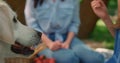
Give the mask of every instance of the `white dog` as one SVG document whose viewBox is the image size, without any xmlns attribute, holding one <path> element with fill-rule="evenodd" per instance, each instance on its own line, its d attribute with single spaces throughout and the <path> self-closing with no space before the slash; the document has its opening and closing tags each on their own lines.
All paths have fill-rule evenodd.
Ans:
<svg viewBox="0 0 120 63">
<path fill-rule="evenodd" d="M 15 40 L 16 41 L 23 45 L 24 46 L 30 47 L 31 46 L 39 42 L 40 38 L 40 34 L 39 36 L 38 33 L 34 30 L 23 25 L 17 20 L 17 16 L 16 15 L 13 11 L 5 2 L 0 0 L 0 63 L 4 63 L 4 58 L 9 57 L 23 56 L 18 54 L 13 53 L 10 49 L 11 48 L 11 44 L 14 44 Z"/>
</svg>

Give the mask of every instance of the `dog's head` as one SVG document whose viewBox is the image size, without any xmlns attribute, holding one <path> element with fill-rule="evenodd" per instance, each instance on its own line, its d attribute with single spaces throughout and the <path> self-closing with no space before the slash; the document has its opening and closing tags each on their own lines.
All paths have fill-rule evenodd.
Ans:
<svg viewBox="0 0 120 63">
<path fill-rule="evenodd" d="M 41 33 L 34 30 L 30 28 L 25 26 L 18 21 L 17 16 L 13 11 L 4 1 L 0 1 L 0 40 L 4 41 L 5 42 L 10 44 L 14 44 L 15 42 L 15 41 L 24 46 L 29 47 L 33 45 L 38 43 L 39 42 L 40 42 Z"/>
</svg>

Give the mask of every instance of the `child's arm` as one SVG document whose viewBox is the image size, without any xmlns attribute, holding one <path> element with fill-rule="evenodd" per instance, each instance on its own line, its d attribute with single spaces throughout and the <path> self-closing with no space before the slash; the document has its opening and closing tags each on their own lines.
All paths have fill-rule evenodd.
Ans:
<svg viewBox="0 0 120 63">
<path fill-rule="evenodd" d="M 95 14 L 103 20 L 109 30 L 113 37 L 115 36 L 115 30 L 113 26 L 112 20 L 110 18 L 108 14 L 107 9 L 103 1 L 101 0 L 94 0 L 91 2 L 91 6 Z"/>
</svg>

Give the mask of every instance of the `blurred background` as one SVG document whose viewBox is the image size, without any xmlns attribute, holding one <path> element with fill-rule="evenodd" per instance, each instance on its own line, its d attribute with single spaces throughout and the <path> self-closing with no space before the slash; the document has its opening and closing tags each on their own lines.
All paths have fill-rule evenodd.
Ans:
<svg viewBox="0 0 120 63">
<path fill-rule="evenodd" d="M 81 26 L 80 25 L 79 30 L 78 37 L 82 40 L 89 46 L 93 48 L 97 48 L 101 47 L 111 49 L 115 49 L 113 48 L 114 46 L 114 39 L 109 32 L 102 20 L 97 17 L 93 12 L 91 8 L 90 3 L 93 0 L 80 0 L 80 12 Z M 22 23 L 26 25 L 25 19 L 24 16 L 24 12 L 25 0 L 6 0 L 6 1 L 18 15 L 18 18 L 21 22 Z M 112 21 L 113 19 L 113 22 L 117 21 L 117 0 L 103 0 L 106 5 L 108 8 L 109 16 L 110 14 Z"/>
</svg>

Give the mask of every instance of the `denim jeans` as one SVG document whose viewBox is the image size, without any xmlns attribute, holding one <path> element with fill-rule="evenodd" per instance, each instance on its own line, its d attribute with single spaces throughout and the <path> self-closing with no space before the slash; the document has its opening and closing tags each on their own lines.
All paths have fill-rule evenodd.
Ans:
<svg viewBox="0 0 120 63">
<path fill-rule="evenodd" d="M 114 47 L 114 53 L 113 56 L 105 63 L 120 63 L 120 29 L 116 29 L 115 44 Z"/>
<path fill-rule="evenodd" d="M 76 37 L 74 37 L 70 45 L 69 49 L 62 49 L 55 51 L 51 51 L 51 50 L 47 48 L 38 54 L 39 55 L 44 55 L 49 58 L 53 58 L 51 57 L 55 58 L 56 62 L 57 63 L 104 63 L 104 57 L 100 54 L 94 51 L 90 48 L 87 46 L 81 41 Z"/>
</svg>

